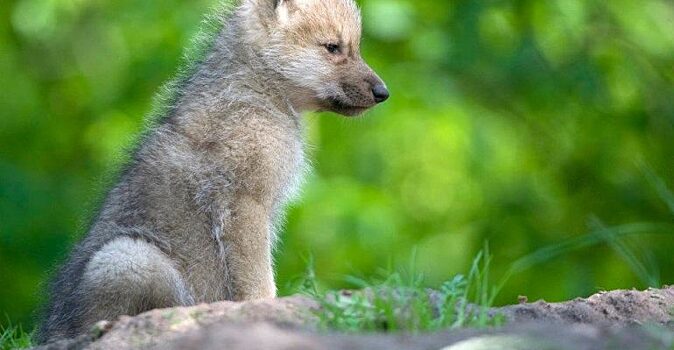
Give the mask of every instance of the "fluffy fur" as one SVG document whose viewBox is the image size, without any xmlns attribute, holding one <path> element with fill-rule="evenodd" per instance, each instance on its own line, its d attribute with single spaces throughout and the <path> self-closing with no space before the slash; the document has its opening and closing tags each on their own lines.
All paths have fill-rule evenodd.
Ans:
<svg viewBox="0 0 674 350">
<path fill-rule="evenodd" d="M 122 314 L 135 314 L 154 308 L 226 300 L 244 300 L 275 297 L 276 293 L 272 263 L 272 250 L 284 204 L 296 193 L 306 166 L 303 150 L 301 111 L 328 110 L 347 115 L 356 115 L 389 97 L 383 83 L 360 58 L 360 15 L 353 0 L 244 0 L 228 17 L 204 59 L 181 85 L 174 103 L 163 118 L 147 133 L 127 168 L 106 198 L 87 235 L 74 249 L 52 284 L 46 315 L 38 334 L 39 342 L 74 336 L 87 330 L 99 319 L 113 319 Z"/>
</svg>

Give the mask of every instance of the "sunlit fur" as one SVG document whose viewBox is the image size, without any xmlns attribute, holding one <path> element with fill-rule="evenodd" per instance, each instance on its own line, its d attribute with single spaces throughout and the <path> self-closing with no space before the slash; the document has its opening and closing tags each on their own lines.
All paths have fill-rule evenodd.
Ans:
<svg viewBox="0 0 674 350">
<path fill-rule="evenodd" d="M 246 0 L 230 15 L 203 61 L 177 91 L 177 98 L 164 117 L 147 133 L 118 182 L 110 191 L 87 235 L 75 248 L 53 282 L 46 314 L 38 335 L 40 342 L 80 334 L 100 319 L 113 319 L 122 314 L 135 314 L 152 308 L 227 300 L 244 300 L 275 297 L 276 293 L 272 263 L 272 252 L 284 204 L 295 195 L 307 167 L 303 150 L 301 111 L 329 110 L 348 115 L 357 114 L 374 105 L 371 86 L 382 83 L 360 57 L 360 15 L 352 0 Z M 337 54 L 327 52 L 325 43 L 338 43 L 345 49 Z"/>
</svg>

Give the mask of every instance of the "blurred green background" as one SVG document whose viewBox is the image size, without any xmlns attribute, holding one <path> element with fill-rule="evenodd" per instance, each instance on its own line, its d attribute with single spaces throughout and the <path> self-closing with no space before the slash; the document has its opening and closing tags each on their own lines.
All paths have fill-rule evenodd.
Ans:
<svg viewBox="0 0 674 350">
<path fill-rule="evenodd" d="M 283 292 L 304 269 L 307 256 L 314 255 L 317 276 L 327 288 L 347 287 L 344 275 L 370 276 L 386 265 L 406 264 L 416 248 L 418 268 L 431 286 L 465 270 L 486 239 L 490 242 L 495 276 L 501 276 L 513 261 L 544 246 L 589 233 L 588 220 L 595 216 L 609 226 L 640 222 L 673 223 L 674 213 L 643 169 L 651 169 L 670 188 L 674 187 L 674 2 L 667 0 L 483 0 L 362 0 L 364 23 L 363 55 L 389 85 L 393 98 L 361 119 L 347 120 L 331 115 L 308 115 L 310 153 L 316 164 L 301 200 L 292 207 L 277 257 L 278 284 Z M 176 1 L 3 0 L 0 14 L 0 324 L 10 321 L 32 328 L 31 316 L 41 297 L 41 284 L 80 234 L 105 174 L 118 167 L 121 154 L 141 129 L 155 93 L 176 71 L 184 47 L 216 0 Z M 586 295 L 600 289 L 645 287 L 626 259 L 605 243 L 566 253 L 513 276 L 497 302 L 514 303 L 517 295 L 558 300 Z M 661 283 L 674 283 L 674 235 L 646 231 L 623 241 Z"/>
</svg>

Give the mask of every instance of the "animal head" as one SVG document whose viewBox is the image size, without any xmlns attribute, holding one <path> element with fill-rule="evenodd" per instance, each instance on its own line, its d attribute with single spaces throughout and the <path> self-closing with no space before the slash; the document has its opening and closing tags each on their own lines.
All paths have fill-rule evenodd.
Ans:
<svg viewBox="0 0 674 350">
<path fill-rule="evenodd" d="M 384 83 L 362 58 L 360 52 L 361 30 L 361 19 L 359 9 L 353 0 L 249 0 L 245 8 L 250 19 L 247 35 L 268 67 L 279 73 L 288 83 L 286 94 L 298 110 L 327 110 L 349 116 L 357 115 L 389 98 L 389 93 Z"/>
</svg>

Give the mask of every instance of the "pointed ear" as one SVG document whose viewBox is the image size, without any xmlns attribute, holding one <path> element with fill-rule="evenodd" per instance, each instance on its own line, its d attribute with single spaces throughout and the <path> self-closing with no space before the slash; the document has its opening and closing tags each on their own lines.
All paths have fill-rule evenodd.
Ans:
<svg viewBox="0 0 674 350">
<path fill-rule="evenodd" d="M 278 22 L 281 24 L 286 24 L 290 19 L 290 17 L 295 10 L 294 1 L 292 0 L 273 0 L 276 2 L 275 6 L 275 10 Z"/>
<path fill-rule="evenodd" d="M 311 0 L 273 0 L 275 3 L 275 9 L 278 19 L 281 24 L 287 23 L 290 19 L 293 14 L 307 5 Z"/>
<path fill-rule="evenodd" d="M 311 1 L 312 0 L 273 0 L 274 4 L 275 2 L 275 7 L 278 7 L 282 5 L 289 6 L 301 6 L 305 5 Z"/>
</svg>

